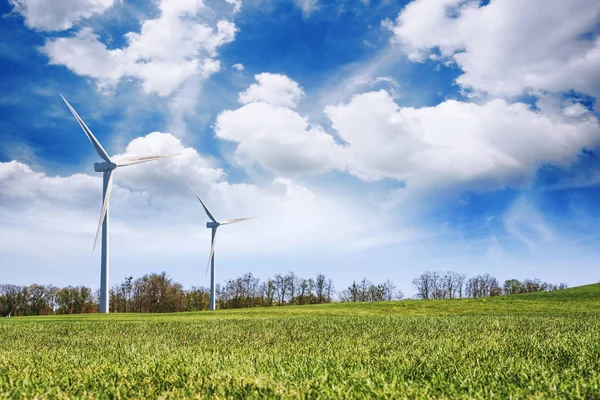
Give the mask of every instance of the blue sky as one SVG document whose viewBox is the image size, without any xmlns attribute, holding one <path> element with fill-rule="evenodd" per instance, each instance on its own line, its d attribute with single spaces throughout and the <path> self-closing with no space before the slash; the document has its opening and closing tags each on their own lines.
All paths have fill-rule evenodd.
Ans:
<svg viewBox="0 0 600 400">
<path fill-rule="evenodd" d="M 410 2 L 363 0 L 204 0 L 136 2 L 109 0 L 12 0 L 0 3 L 0 71 L 0 283 L 99 286 L 99 253 L 91 250 L 101 203 L 101 177 L 92 170 L 97 156 L 58 94 L 66 96 L 112 157 L 183 152 L 180 157 L 117 169 L 111 207 L 111 281 L 118 284 L 125 276 L 164 271 L 186 286 L 209 284 L 204 272 L 210 244 L 205 216 L 184 182 L 190 181 L 218 217 L 260 216 L 256 220 L 223 228 L 217 250 L 218 282 L 250 271 L 261 279 L 290 270 L 307 277 L 322 272 L 331 277 L 340 291 L 355 279 L 392 280 L 409 296 L 415 293 L 410 281 L 425 270 L 452 270 L 469 275 L 489 272 L 500 280 L 534 278 L 575 286 L 600 280 L 598 261 L 600 182 L 598 100 L 600 93 L 600 4 L 594 0 L 518 1 L 414 0 Z"/>
</svg>

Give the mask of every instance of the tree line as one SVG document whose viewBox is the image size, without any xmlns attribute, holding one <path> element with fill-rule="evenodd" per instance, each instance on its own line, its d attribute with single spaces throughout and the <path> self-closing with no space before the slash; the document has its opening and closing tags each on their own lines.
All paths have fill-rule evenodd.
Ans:
<svg viewBox="0 0 600 400">
<path fill-rule="evenodd" d="M 331 279 L 322 274 L 309 278 L 300 277 L 293 272 L 278 274 L 264 281 L 249 273 L 216 286 L 216 302 L 219 309 L 317 304 L 336 302 L 361 302 L 399 300 L 405 297 L 390 279 L 382 283 L 373 283 L 364 278 L 337 292 Z M 147 274 L 139 278 L 128 277 L 109 290 L 109 312 L 126 312 L 151 313 L 196 311 L 209 310 L 209 289 L 203 286 L 186 289 L 163 272 Z M 0 284 L 0 316 L 14 316 L 93 313 L 99 310 L 99 292 L 83 286 L 58 288 L 51 285 L 39 285 L 23 286 Z M 536 279 L 517 280 L 509 279 L 501 286 L 496 278 L 488 274 L 478 275 L 468 279 L 466 275 L 453 272 L 432 272 L 426 271 L 412 281 L 417 291 L 416 299 L 447 299 L 468 297 L 474 298 L 563 289 L 568 286 L 563 283 L 556 285 Z"/>
<path fill-rule="evenodd" d="M 404 298 L 404 293 L 400 290 L 396 290 L 396 286 L 392 281 L 388 280 L 380 284 L 373 284 L 368 279 L 364 278 L 359 282 L 354 281 L 348 288 L 341 291 L 338 299 L 343 302 L 360 302 L 381 301 L 400 300 Z"/>
<path fill-rule="evenodd" d="M 98 312 L 99 308 L 97 298 L 97 294 L 93 294 L 91 289 L 83 286 L 58 288 L 51 285 L 45 286 L 36 284 L 24 287 L 8 284 L 0 285 L 0 316 L 7 316 L 45 315 L 58 314 L 70 314 L 91 313 Z"/>
<path fill-rule="evenodd" d="M 422 299 L 434 299 L 471 298 L 489 297 L 494 296 L 557 290 L 568 288 L 567 284 L 563 283 L 556 285 L 548 282 L 544 282 L 539 279 L 526 279 L 522 281 L 515 279 L 510 279 L 505 281 L 502 286 L 496 278 L 488 274 L 477 275 L 467 280 L 465 274 L 461 274 L 453 271 L 441 272 L 438 271 L 434 272 L 426 271 L 412 281 L 417 291 L 416 297 Z"/>
<path fill-rule="evenodd" d="M 221 309 L 274 306 L 316 304 L 328 303 L 333 301 L 334 289 L 333 282 L 322 274 L 318 274 L 315 278 L 302 278 L 291 272 L 285 275 L 277 274 L 264 282 L 249 273 L 235 279 L 231 279 L 222 284 L 217 284 L 215 290 L 217 306 Z M 113 287 L 109 292 L 110 312 L 176 312 L 209 310 L 210 293 L 208 287 L 193 287 L 187 291 L 180 283 L 175 282 L 164 273 L 160 274 L 148 274 L 134 281 L 132 277 L 128 277 L 120 284 Z"/>
</svg>

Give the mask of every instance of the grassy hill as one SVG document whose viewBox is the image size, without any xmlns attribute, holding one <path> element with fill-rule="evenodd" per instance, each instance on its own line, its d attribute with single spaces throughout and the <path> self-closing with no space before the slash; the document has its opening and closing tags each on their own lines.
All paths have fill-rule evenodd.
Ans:
<svg viewBox="0 0 600 400">
<path fill-rule="evenodd" d="M 421 301 L 413 300 L 378 303 L 342 303 L 316 306 L 278 307 L 193 313 L 141 315 L 126 314 L 13 318 L 0 320 L 0 398 L 65 397 L 146 397 L 341 398 L 590 398 L 600 398 L 600 283 L 555 292 L 526 294 L 495 298 Z"/>
</svg>

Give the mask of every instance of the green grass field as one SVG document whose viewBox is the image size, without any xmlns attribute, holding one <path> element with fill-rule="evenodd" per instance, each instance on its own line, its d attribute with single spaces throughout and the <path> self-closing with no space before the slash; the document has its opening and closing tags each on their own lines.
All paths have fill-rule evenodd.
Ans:
<svg viewBox="0 0 600 400">
<path fill-rule="evenodd" d="M 0 320 L 0 398 L 125 398 L 231 398 L 510 398 L 600 398 L 600 283 L 561 291 L 484 299 L 442 300 L 339 304 L 312 306 L 263 308 L 194 313 L 140 315 L 128 314 L 7 318 Z"/>
</svg>

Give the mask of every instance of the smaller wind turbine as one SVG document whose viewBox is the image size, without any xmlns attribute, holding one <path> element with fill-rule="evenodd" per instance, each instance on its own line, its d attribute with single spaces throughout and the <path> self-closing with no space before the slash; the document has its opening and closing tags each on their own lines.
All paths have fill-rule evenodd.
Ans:
<svg viewBox="0 0 600 400">
<path fill-rule="evenodd" d="M 205 204 L 188 182 L 188 185 L 200 202 L 211 222 L 207 222 L 206 227 L 212 229 L 211 242 L 211 249 L 205 275 L 207 274 L 210 266 L 211 275 L 210 280 L 210 309 L 211 311 L 215 310 L 215 277 L 214 254 L 218 229 L 218 226 L 230 224 L 252 219 L 252 217 L 248 218 L 239 218 L 227 220 L 219 222 L 216 220 Z"/>
</svg>

